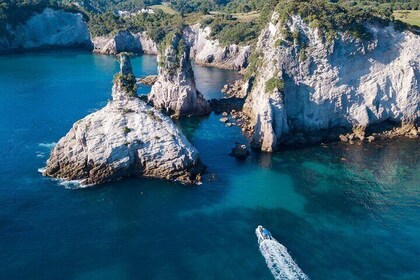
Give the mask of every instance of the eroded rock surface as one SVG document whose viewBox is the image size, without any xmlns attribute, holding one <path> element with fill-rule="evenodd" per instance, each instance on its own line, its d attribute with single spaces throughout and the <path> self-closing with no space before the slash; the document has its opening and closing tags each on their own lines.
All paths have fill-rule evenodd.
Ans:
<svg viewBox="0 0 420 280">
<path fill-rule="evenodd" d="M 181 35 L 178 33 L 169 38 L 167 46 L 163 46 L 163 51 L 158 56 L 158 78 L 152 88 L 151 92 L 147 99 L 157 108 L 164 111 L 168 114 L 174 117 L 200 116 L 209 114 L 211 110 L 209 103 L 201 94 L 196 87 L 194 75 L 190 60 L 190 49 L 183 39 Z"/>
<path fill-rule="evenodd" d="M 121 31 L 112 36 L 101 36 L 93 38 L 94 50 L 95 53 L 98 53 L 111 55 L 115 55 L 122 52 L 129 52 L 138 54 L 142 54 L 142 53 L 155 55 L 158 53 L 158 49 L 157 44 L 150 39 L 146 32 L 134 33 L 127 31 Z"/>
<path fill-rule="evenodd" d="M 253 133 L 252 145 L 268 152 L 274 151 L 282 141 L 283 135 L 294 132 L 314 132 L 324 130 L 333 130 L 341 127 L 350 130 L 354 127 L 361 126 L 366 127 L 372 124 L 388 121 L 401 122 L 410 118 L 415 123 L 419 116 L 420 92 L 420 53 L 418 49 L 420 37 L 408 31 L 397 31 L 392 24 L 385 26 L 366 23 L 366 27 L 372 35 L 372 41 L 362 41 L 344 33 L 339 33 L 337 39 L 331 42 L 324 40 L 317 28 L 313 28 L 296 15 L 292 17 L 285 23 L 290 33 L 297 34 L 295 40 L 285 37 L 284 23 L 279 21 L 275 13 L 272 20 L 260 36 L 257 51 L 260 55 L 260 62 L 253 88 L 244 105 L 244 113 L 248 115 Z"/>
<path fill-rule="evenodd" d="M 191 58 L 193 58 L 197 64 L 217 67 L 220 68 L 236 70 L 240 70 L 244 68 L 248 65 L 249 59 L 251 52 L 251 46 L 241 46 L 234 44 L 227 46 L 222 46 L 218 40 L 211 39 L 210 36 L 211 31 L 210 27 L 201 28 L 199 23 L 194 25 L 186 27 L 183 32 L 184 39 L 191 48 Z"/>
<path fill-rule="evenodd" d="M 114 78 L 113 99 L 102 109 L 76 122 L 68 133 L 58 143 L 51 153 L 44 175 L 67 180 L 79 180 L 82 185 L 97 184 L 132 176 L 150 177 L 178 181 L 189 184 L 200 182 L 202 168 L 197 151 L 174 124 L 171 119 L 165 116 L 139 99 L 135 93 L 135 79 L 131 71 L 131 66 L 127 57 L 121 56 L 121 71 Z"/>
<path fill-rule="evenodd" d="M 35 14 L 24 23 L 16 26 L 6 25 L 6 34 L 0 37 L 0 53 L 8 53 L 16 51 L 45 48 L 70 47 L 78 47 L 91 49 L 92 45 L 87 25 L 80 13 L 72 13 L 59 10 L 54 10 L 50 8 L 46 8 L 41 14 Z"/>
</svg>

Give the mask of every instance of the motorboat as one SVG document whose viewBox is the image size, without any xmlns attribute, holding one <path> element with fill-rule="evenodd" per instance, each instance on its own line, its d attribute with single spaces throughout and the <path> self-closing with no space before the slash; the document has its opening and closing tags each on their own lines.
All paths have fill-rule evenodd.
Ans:
<svg viewBox="0 0 420 280">
<path fill-rule="evenodd" d="M 271 234 L 267 229 L 260 225 L 259 225 L 256 230 L 256 234 L 258 239 L 258 243 L 260 243 L 265 240 L 273 240 L 273 238 Z"/>
</svg>

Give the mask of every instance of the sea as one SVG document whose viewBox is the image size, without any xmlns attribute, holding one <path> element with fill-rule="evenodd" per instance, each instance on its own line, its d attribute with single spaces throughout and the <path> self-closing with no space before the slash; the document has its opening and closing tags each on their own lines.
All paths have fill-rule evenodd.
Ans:
<svg viewBox="0 0 420 280">
<path fill-rule="evenodd" d="M 208 167 L 202 185 L 191 186 L 151 179 L 134 178 L 89 188 L 79 188 L 72 184 L 44 177 L 38 171 L 45 166 L 50 152 L 59 139 L 65 135 L 76 121 L 106 105 L 111 96 L 112 78 L 120 67 L 113 56 L 97 55 L 78 50 L 51 50 L 0 56 L 0 279 L 70 279 L 74 280 L 143 279 L 274 279 L 260 250 L 255 233 L 257 225 L 263 225 L 286 250 L 300 270 L 311 279 L 420 279 L 420 150 L 418 140 L 398 139 L 351 145 L 340 143 L 323 143 L 304 148 L 283 149 L 271 155 L 252 150 L 250 157 L 242 162 L 229 155 L 236 142 L 249 144 L 239 127 L 228 127 L 220 121 L 221 115 L 212 114 L 206 117 L 184 119 L 176 123 L 200 153 L 202 161 Z M 222 98 L 221 89 L 225 83 L 241 78 L 237 72 L 212 68 L 194 66 L 197 86 L 206 98 Z M 134 74 L 139 77 L 157 73 L 156 57 L 144 55 L 132 59 Z M 150 92 L 150 87 L 141 86 L 138 91 L 141 96 Z"/>
</svg>

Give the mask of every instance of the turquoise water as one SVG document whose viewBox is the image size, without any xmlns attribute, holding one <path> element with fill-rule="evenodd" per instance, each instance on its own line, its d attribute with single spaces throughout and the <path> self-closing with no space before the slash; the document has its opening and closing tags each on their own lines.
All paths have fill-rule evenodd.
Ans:
<svg viewBox="0 0 420 280">
<path fill-rule="evenodd" d="M 56 51 L 36 54 L 31 53 L 0 57 L 0 158 L 0 279 L 272 279 L 259 250 L 254 232 L 257 225 L 261 224 L 268 228 L 276 239 L 286 246 L 300 268 L 313 279 L 420 279 L 419 255 L 420 251 L 420 152 L 418 141 L 400 140 L 369 145 L 346 146 L 339 144 L 321 145 L 303 149 L 280 152 L 272 156 L 253 152 L 248 160 L 240 162 L 228 155 L 235 141 L 246 141 L 238 128 L 227 128 L 213 114 L 206 118 L 182 120 L 179 125 L 199 151 L 210 172 L 202 186 L 190 187 L 156 180 L 133 179 L 88 189 L 66 189 L 57 182 L 40 176 L 37 169 L 45 165 L 51 145 L 66 133 L 75 121 L 105 105 L 111 94 L 111 80 L 118 67 L 117 62 L 111 57 L 73 51 Z M 217 97 L 224 82 L 236 78 L 235 72 L 196 67 L 197 85 L 207 97 Z M 157 73 L 155 57 L 143 56 L 133 59 L 134 72 L 139 76 Z M 145 93 L 150 89 L 143 86 L 138 92 Z"/>
</svg>

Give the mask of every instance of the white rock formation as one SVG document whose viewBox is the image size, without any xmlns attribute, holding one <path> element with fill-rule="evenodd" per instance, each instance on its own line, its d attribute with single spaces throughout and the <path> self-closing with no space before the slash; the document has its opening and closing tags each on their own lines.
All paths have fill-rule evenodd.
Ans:
<svg viewBox="0 0 420 280">
<path fill-rule="evenodd" d="M 184 28 L 183 33 L 184 39 L 191 48 L 190 56 L 197 64 L 217 67 L 227 69 L 240 70 L 244 68 L 248 65 L 248 60 L 251 53 L 251 46 L 241 46 L 234 44 L 227 46 L 223 46 L 216 40 L 210 39 L 210 28 L 200 28 L 199 24 Z M 154 55 L 158 55 L 158 48 L 156 43 L 148 36 L 146 32 L 138 33 L 132 33 L 128 31 L 122 31 L 113 36 L 102 36 L 93 38 L 94 52 L 105 54 L 116 54 L 122 52 L 144 53 Z"/>
<path fill-rule="evenodd" d="M 0 39 L 0 53 L 5 53 L 22 50 L 57 47 L 75 47 L 92 48 L 89 31 L 86 23 L 80 13 L 72 13 L 59 10 L 54 10 L 47 8 L 40 14 L 34 14 L 28 21 L 23 24 L 19 24 L 16 26 L 7 26 L 7 35 Z"/>
<path fill-rule="evenodd" d="M 123 52 L 143 53 L 155 55 L 159 52 L 158 51 L 157 45 L 153 40 L 149 38 L 146 32 L 136 33 L 134 34 L 129 31 L 121 31 L 113 36 L 101 36 L 93 38 L 94 52 L 104 54 L 110 54 L 114 55 Z"/>
<path fill-rule="evenodd" d="M 129 76 L 131 69 L 128 59 L 123 57 L 120 73 L 116 77 L 113 89 L 113 99 L 102 109 L 76 122 L 68 133 L 58 143 L 51 153 L 44 175 L 67 180 L 79 180 L 82 185 L 98 184 L 131 176 L 150 177 L 178 181 L 189 184 L 199 182 L 202 169 L 197 151 L 174 124 L 171 119 L 165 116 L 139 99 L 131 90 Z"/>
<path fill-rule="evenodd" d="M 158 55 L 159 66 L 158 69 L 158 78 L 152 88 L 151 92 L 147 99 L 158 109 L 165 111 L 169 114 L 173 114 L 173 117 L 200 116 L 209 114 L 211 110 L 209 104 L 199 92 L 196 87 L 194 76 L 189 55 L 189 47 L 179 34 L 175 34 L 170 42 L 163 52 L 164 53 Z"/>
<path fill-rule="evenodd" d="M 419 118 L 420 90 L 420 37 L 408 31 L 396 31 L 391 24 L 387 27 L 369 24 L 365 25 L 373 36 L 373 40 L 366 42 L 356 40 L 344 33 L 339 34 L 339 38 L 332 43 L 325 43 L 322 39 L 319 31 L 310 27 L 298 16 L 293 17 L 286 23 L 291 32 L 299 32 L 306 41 L 307 48 L 302 50 L 297 43 L 284 41 L 281 22 L 277 22 L 275 13 L 272 21 L 260 36 L 257 48 L 262 60 L 253 88 L 246 101 L 244 111 L 251 119 L 251 124 L 254 128 L 253 145 L 269 152 L 275 150 L 281 140 L 282 134 L 295 131 L 316 131 L 341 127 L 366 126 L 388 120 L 400 122 L 405 119 L 415 120 Z M 284 89 L 273 87 L 274 82 L 284 81 Z"/>
<path fill-rule="evenodd" d="M 213 66 L 227 69 L 240 70 L 248 65 L 248 60 L 251 53 L 251 46 L 241 46 L 234 44 L 227 46 L 222 46 L 218 40 L 210 39 L 211 27 L 201 28 L 199 23 L 194 25 L 186 27 L 184 30 L 184 38 L 191 48 L 191 56 L 197 64 L 204 65 Z"/>
</svg>

